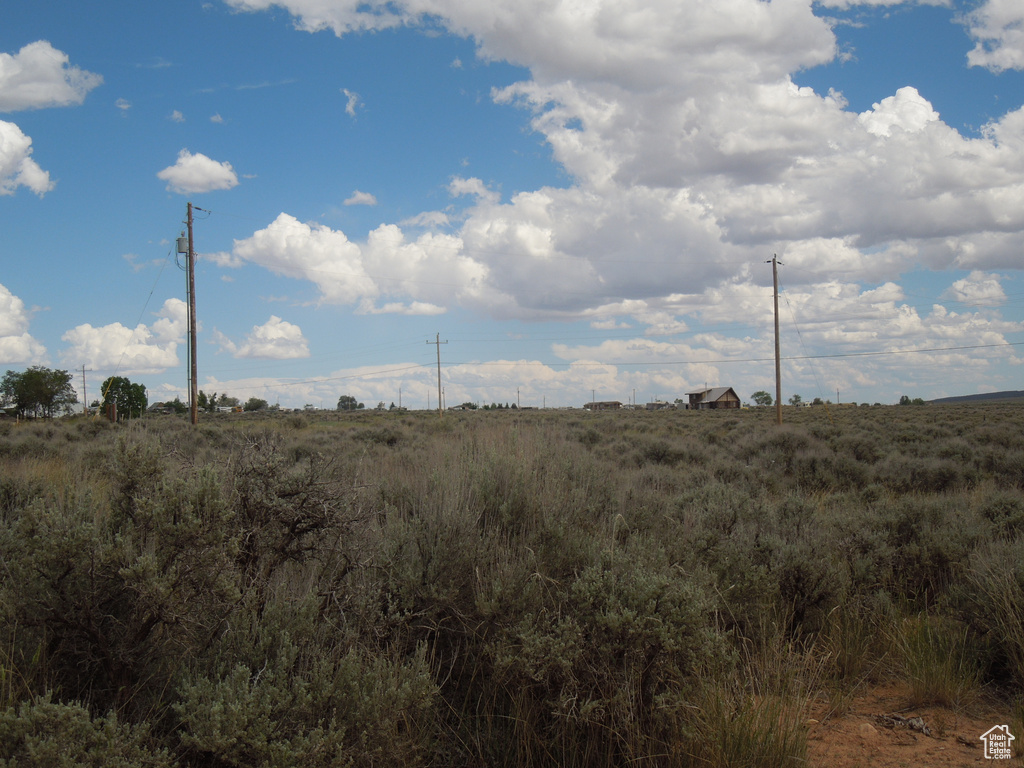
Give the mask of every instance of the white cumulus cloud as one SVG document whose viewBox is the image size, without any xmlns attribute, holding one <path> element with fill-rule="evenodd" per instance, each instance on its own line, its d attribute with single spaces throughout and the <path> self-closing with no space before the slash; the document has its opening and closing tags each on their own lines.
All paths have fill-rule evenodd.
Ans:
<svg viewBox="0 0 1024 768">
<path fill-rule="evenodd" d="M 32 158 L 32 140 L 22 132 L 18 126 L 12 123 L 0 120 L 0 195 L 12 195 L 18 187 L 24 186 L 41 197 L 47 192 L 53 189 L 55 185 L 51 180 L 48 172 L 44 171 Z"/>
<path fill-rule="evenodd" d="M 68 331 L 60 338 L 69 344 L 60 355 L 65 364 L 74 367 L 86 366 L 98 371 L 120 371 L 126 374 L 153 374 L 178 365 L 177 346 L 183 342 L 187 326 L 187 305 L 179 299 L 168 299 L 156 315 L 158 319 L 149 326 L 142 324 L 133 329 L 116 322 L 97 328 L 86 322 Z"/>
<path fill-rule="evenodd" d="M 356 190 L 350 197 L 345 200 L 343 204 L 346 206 L 362 205 L 369 206 L 373 206 L 377 205 L 377 198 L 372 194 Z"/>
<path fill-rule="evenodd" d="M 238 177 L 229 162 L 218 162 L 200 153 L 192 154 L 188 149 L 182 149 L 179 153 L 176 163 L 157 173 L 157 177 L 167 182 L 167 190 L 180 194 L 191 194 L 230 189 L 238 185 Z"/>
<path fill-rule="evenodd" d="M 13 294 L 4 285 L 0 284 L 0 365 L 11 364 L 37 364 L 45 362 L 46 352 L 45 347 L 28 333 L 30 318 L 22 300 Z"/>
<path fill-rule="evenodd" d="M 288 322 L 272 314 L 265 324 L 254 327 L 241 344 L 236 344 L 221 333 L 216 336 L 222 348 L 228 351 L 236 358 L 283 359 L 296 359 L 309 357 L 310 353 L 308 343 L 299 326 Z"/>
<path fill-rule="evenodd" d="M 928 101 L 921 97 L 915 88 L 908 86 L 898 90 L 895 96 L 890 96 L 873 105 L 872 110 L 860 114 L 858 119 L 865 127 L 868 132 L 877 136 L 888 137 L 892 135 L 892 129 L 896 127 L 909 132 L 915 132 L 923 130 L 927 124 L 939 120 L 939 115 Z"/>
<path fill-rule="evenodd" d="M 915 82 L 875 95 L 873 108 L 858 115 L 839 92 L 818 93 L 793 81 L 801 71 L 833 62 L 839 53 L 835 34 L 820 8 L 899 4 L 890 0 L 775 0 L 554 0 L 542 4 L 508 0 L 402 0 L 366 3 L 355 0 L 227 0 L 241 10 L 284 7 L 305 30 L 332 29 L 337 35 L 398 25 L 437 24 L 474 41 L 481 59 L 510 61 L 529 70 L 522 81 L 493 91 L 494 101 L 523 109 L 568 181 L 564 186 L 525 190 L 505 198 L 479 178 L 452 177 L 447 192 L 468 203 L 464 212 L 429 212 L 372 230 L 365 242 L 351 242 L 344 233 L 284 217 L 236 245 L 232 256 L 314 283 L 321 301 L 352 304 L 364 312 L 403 311 L 421 304 L 447 308 L 458 305 L 501 319 L 581 319 L 612 328 L 636 324 L 638 334 L 679 332 L 697 320 L 735 322 L 737 316 L 763 318 L 772 273 L 763 264 L 774 252 L 790 266 L 785 279 L 812 295 L 831 295 L 838 274 L 852 311 L 874 318 L 876 298 L 858 284 L 889 285 L 911 270 L 956 268 L 982 274 L 1017 268 L 1024 225 L 1024 108 L 996 117 L 977 135 L 966 136 L 947 124 Z M 971 63 L 1003 69 L 1015 68 L 1024 13 L 1018 0 L 986 0 L 965 18 L 964 33 L 980 45 Z M 930 342 L 1004 333 L 997 317 L 948 313 L 941 319 L 895 303 L 884 335 L 895 343 L 914 327 Z M 411 237 L 402 227 L 442 227 L 451 234 Z M 862 326 L 845 333 L 835 320 L 829 326 L 846 343 L 865 336 Z M 970 278 L 955 291 L 966 296 L 985 280 Z M 710 354 L 725 342 L 707 343 Z"/>
<path fill-rule="evenodd" d="M 450 236 L 428 233 L 410 241 L 396 225 L 383 225 L 372 231 L 364 244 L 351 241 L 343 233 L 317 223 L 304 223 L 283 212 L 275 221 L 249 238 L 235 241 L 231 259 L 222 256 L 219 263 L 230 266 L 252 263 L 289 277 L 311 281 L 319 290 L 319 302 L 354 305 L 363 313 L 380 311 L 375 302 L 382 297 L 401 296 L 411 300 L 400 307 L 393 302 L 387 311 L 434 315 L 440 308 L 476 295 L 484 288 L 485 271 L 479 263 L 463 254 L 461 241 Z"/>
<path fill-rule="evenodd" d="M 984 67 L 996 72 L 1012 69 L 1019 70 L 1024 69 L 1024 6 L 1017 0 L 986 0 L 981 5 L 968 15 L 966 20 L 970 35 L 976 42 L 975 48 L 968 53 L 968 61 L 970 65 Z"/>
<path fill-rule="evenodd" d="M 41 40 L 26 45 L 17 54 L 0 53 L 0 111 L 12 111 L 76 105 L 81 104 L 88 93 L 103 82 L 102 76 L 69 65 L 69 56 L 55 48 L 47 41 Z"/>
</svg>

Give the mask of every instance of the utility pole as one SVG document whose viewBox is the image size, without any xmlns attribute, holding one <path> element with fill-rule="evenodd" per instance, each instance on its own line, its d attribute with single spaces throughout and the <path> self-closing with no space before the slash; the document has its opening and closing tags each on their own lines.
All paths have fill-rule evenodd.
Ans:
<svg viewBox="0 0 1024 768">
<path fill-rule="evenodd" d="M 436 337 L 435 344 L 437 348 L 437 370 L 438 392 L 438 403 L 439 417 L 443 417 L 443 402 L 441 382 L 441 368 L 440 345 L 449 343 L 447 341 L 441 342 L 438 333 Z M 428 410 L 429 408 L 429 394 L 428 396 Z M 425 343 L 430 344 L 429 340 Z"/>
<path fill-rule="evenodd" d="M 773 272 L 774 323 L 775 335 L 775 364 L 776 386 L 776 410 L 777 424 L 782 425 L 782 404 L 781 371 L 780 342 L 778 288 L 777 257 L 774 253 L 771 261 Z"/>
<path fill-rule="evenodd" d="M 198 424 L 198 402 L 197 347 L 194 267 L 195 257 L 193 233 L 193 206 L 190 201 L 187 205 L 187 238 L 179 237 L 177 243 L 177 252 L 186 256 L 188 312 L 189 356 L 189 390 L 190 420 L 193 425 Z"/>
<path fill-rule="evenodd" d="M 190 349 L 190 408 L 191 424 L 198 425 L 198 388 L 197 365 L 197 329 L 195 295 L 195 283 L 194 272 L 195 256 L 193 234 L 193 207 L 190 201 L 187 206 L 188 253 L 187 258 L 189 311 Z"/>
<path fill-rule="evenodd" d="M 82 369 L 83 387 L 83 413 L 88 415 L 89 409 L 86 388 L 86 371 L 92 371 L 92 369 L 87 369 L 83 363 Z"/>
</svg>

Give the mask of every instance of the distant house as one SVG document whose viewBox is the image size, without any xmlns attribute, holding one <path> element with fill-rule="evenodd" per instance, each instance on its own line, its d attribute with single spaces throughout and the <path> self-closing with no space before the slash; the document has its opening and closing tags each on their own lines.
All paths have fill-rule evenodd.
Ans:
<svg viewBox="0 0 1024 768">
<path fill-rule="evenodd" d="M 676 407 L 675 403 L 660 401 L 646 402 L 645 409 L 650 411 L 654 410 L 675 409 Z"/>
<path fill-rule="evenodd" d="M 689 409 L 739 409 L 741 405 L 741 400 L 731 387 L 716 387 L 687 393 Z"/>
<path fill-rule="evenodd" d="M 588 410 L 595 411 L 618 410 L 622 407 L 622 403 L 619 401 L 600 401 L 596 402 L 591 402 L 584 404 L 583 408 Z"/>
</svg>

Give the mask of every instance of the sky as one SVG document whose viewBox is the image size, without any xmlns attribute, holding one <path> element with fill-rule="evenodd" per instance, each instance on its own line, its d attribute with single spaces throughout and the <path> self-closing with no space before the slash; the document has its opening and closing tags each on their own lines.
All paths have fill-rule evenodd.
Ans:
<svg viewBox="0 0 1024 768">
<path fill-rule="evenodd" d="M 743 400 L 775 388 L 772 258 L 777 261 L 783 399 L 884 403 L 1024 388 L 1024 4 L 1017 0 L 318 0 L 179 0 L 163 3 L 0 0 L 0 372 L 40 365 L 69 371 L 80 398 L 96 399 L 102 379 L 115 374 L 146 385 L 150 403 L 188 396 L 186 278 L 175 245 L 193 203 L 199 389 L 289 407 L 335 408 L 340 395 L 416 409 L 438 407 L 438 371 L 445 405 L 505 403 L 541 407 L 581 406 L 592 399 L 642 403 L 680 398 L 706 387 L 732 386 Z"/>
</svg>

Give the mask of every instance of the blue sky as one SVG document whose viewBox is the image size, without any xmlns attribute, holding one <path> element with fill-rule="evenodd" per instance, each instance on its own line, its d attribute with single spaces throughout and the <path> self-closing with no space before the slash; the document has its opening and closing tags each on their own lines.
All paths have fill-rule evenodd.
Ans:
<svg viewBox="0 0 1024 768">
<path fill-rule="evenodd" d="M 705 386 L 732 385 L 742 397 L 774 388 L 771 257 L 780 259 L 783 394 L 871 403 L 1023 388 L 1024 296 L 1021 253 L 1024 207 L 1024 6 L 1010 0 L 809 3 L 798 0 L 593 0 L 588 3 L 456 0 L 357 3 L 349 0 L 223 0 L 146 4 L 110 0 L 85 6 L 39 0 L 5 3 L 0 38 L 0 207 L 5 253 L 0 269 L 0 370 L 40 364 L 85 373 L 90 401 L 102 379 L 115 373 L 146 384 L 151 402 L 186 395 L 184 277 L 172 251 L 190 200 L 195 206 L 200 388 L 294 406 L 333 407 L 341 394 L 417 408 L 437 405 L 435 337 L 440 334 L 445 401 L 560 406 L 600 399 L 674 399 Z"/>
</svg>

